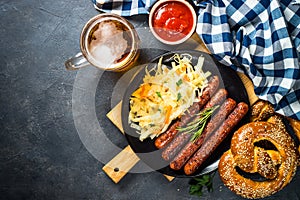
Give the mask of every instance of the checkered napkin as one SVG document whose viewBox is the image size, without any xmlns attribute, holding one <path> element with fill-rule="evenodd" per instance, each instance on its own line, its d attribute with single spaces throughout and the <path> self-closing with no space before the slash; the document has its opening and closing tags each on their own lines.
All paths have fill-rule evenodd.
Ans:
<svg viewBox="0 0 300 200">
<path fill-rule="evenodd" d="M 157 0 L 92 0 L 95 6 L 95 8 L 101 11 L 105 12 L 109 12 L 123 16 L 130 16 L 140 14 L 148 14 L 151 7 L 156 1 Z"/>
<path fill-rule="evenodd" d="M 247 74 L 252 80 L 255 87 L 255 93 L 262 99 L 270 101 L 275 107 L 277 112 L 300 120 L 300 29 L 300 0 L 209 0 L 196 4 L 199 9 L 198 14 L 198 22 L 196 31 L 214 57 L 222 63 L 236 70 Z M 93 0 L 95 7 L 100 10 L 106 12 L 112 12 L 124 16 L 129 16 L 139 14 L 147 14 L 155 0 Z"/>
</svg>

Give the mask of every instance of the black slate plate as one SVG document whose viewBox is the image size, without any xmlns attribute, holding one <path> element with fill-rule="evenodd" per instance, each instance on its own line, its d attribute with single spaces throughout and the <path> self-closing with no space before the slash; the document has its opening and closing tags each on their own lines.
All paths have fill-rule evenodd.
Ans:
<svg viewBox="0 0 300 200">
<path fill-rule="evenodd" d="M 131 95 L 140 85 L 143 81 L 144 74 L 146 65 L 140 69 L 133 78 L 126 91 L 123 99 L 122 108 L 122 123 L 125 134 L 129 144 L 133 150 L 141 160 L 154 170 L 158 171 L 164 174 L 177 177 L 192 177 L 201 175 L 217 169 L 220 156 L 230 147 L 230 140 L 234 131 L 222 143 L 213 154 L 202 166 L 198 171 L 191 176 L 188 176 L 184 174 L 183 170 L 176 171 L 171 169 L 168 165 L 168 163 L 161 158 L 161 151 L 156 148 L 154 144 L 154 139 L 147 139 L 142 142 L 139 140 L 139 136 L 136 132 L 136 130 L 132 128 L 128 122 L 128 115 L 130 107 L 129 103 Z M 200 55 L 205 57 L 203 68 L 204 71 L 210 71 L 214 75 L 220 76 L 220 87 L 225 87 L 229 93 L 229 97 L 233 98 L 237 103 L 243 101 L 249 105 L 249 99 L 245 88 L 242 82 L 236 72 L 230 68 L 222 65 L 215 61 L 212 56 L 206 53 L 192 50 L 181 50 L 166 53 L 156 58 L 151 62 L 147 64 L 148 68 L 156 67 L 156 65 L 160 57 L 163 57 L 163 64 L 169 65 L 172 60 L 172 57 L 175 53 L 180 54 L 189 54 L 193 56 L 192 63 L 194 66 L 197 62 Z M 246 116 L 237 127 L 239 127 L 249 121 L 249 116 Z"/>
</svg>

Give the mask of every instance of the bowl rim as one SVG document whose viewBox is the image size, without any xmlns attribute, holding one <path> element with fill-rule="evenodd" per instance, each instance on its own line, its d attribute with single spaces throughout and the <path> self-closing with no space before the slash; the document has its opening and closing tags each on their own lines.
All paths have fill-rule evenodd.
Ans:
<svg viewBox="0 0 300 200">
<path fill-rule="evenodd" d="M 152 33 L 156 39 L 165 44 L 171 45 L 175 45 L 180 44 L 184 42 L 191 37 L 194 33 L 196 29 L 197 21 L 197 15 L 195 10 L 191 4 L 188 1 L 184 0 L 158 0 L 151 8 L 149 14 L 148 21 L 149 27 Z M 161 5 L 166 3 L 167 2 L 179 2 L 183 4 L 191 11 L 193 18 L 193 25 L 191 30 L 186 36 L 179 40 L 175 41 L 169 41 L 162 38 L 158 35 L 154 29 L 152 22 L 153 16 L 155 12 Z"/>
</svg>

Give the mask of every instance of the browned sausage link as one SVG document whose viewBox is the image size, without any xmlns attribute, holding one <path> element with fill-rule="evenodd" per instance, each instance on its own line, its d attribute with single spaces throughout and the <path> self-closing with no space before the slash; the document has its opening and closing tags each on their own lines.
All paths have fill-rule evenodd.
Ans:
<svg viewBox="0 0 300 200">
<path fill-rule="evenodd" d="M 222 124 L 222 123 L 225 119 L 232 111 L 235 107 L 236 105 L 236 101 L 230 98 L 228 98 L 222 105 L 215 115 L 213 116 L 204 129 L 200 137 L 194 141 L 191 141 L 187 143 L 184 147 L 173 160 L 170 164 L 170 168 L 174 169 L 175 170 L 180 170 L 189 159 L 197 150 L 202 145 L 205 138 L 209 136 L 218 126 Z"/>
<path fill-rule="evenodd" d="M 167 130 L 168 131 L 166 131 L 156 138 L 154 143 L 157 148 L 160 149 L 164 147 L 172 140 L 173 140 L 177 133 L 178 133 L 177 128 L 178 126 L 179 128 L 180 121 L 178 120 L 170 126 Z"/>
<path fill-rule="evenodd" d="M 181 121 L 185 122 L 189 121 L 188 119 L 194 116 L 195 116 L 195 114 L 200 112 L 200 111 L 211 98 L 215 93 L 217 90 L 219 86 L 219 81 L 220 83 L 218 76 L 213 76 L 209 81 L 208 85 L 203 91 L 201 96 L 199 97 L 198 102 L 194 103 L 192 107 L 183 115 Z M 180 125 L 184 125 L 186 124 L 182 124 Z M 195 107 L 194 105 L 195 103 Z"/>
<path fill-rule="evenodd" d="M 203 132 L 198 140 L 194 141 L 196 142 L 198 146 L 201 146 L 206 139 L 210 137 L 211 134 L 209 133 L 213 133 L 213 131 L 217 129 L 221 123 L 225 121 L 226 117 L 235 109 L 236 105 L 236 101 L 230 98 L 229 98 L 225 100 L 225 101 L 221 106 L 219 109 L 219 110 L 212 118 L 210 122 L 208 122 L 207 127 L 207 129 L 212 130 L 214 130 L 210 132 Z M 217 123 L 212 123 L 215 122 L 218 121 Z"/>
<path fill-rule="evenodd" d="M 191 136 L 190 134 L 182 133 L 178 135 L 162 153 L 162 158 L 166 160 L 167 161 L 171 160 L 188 141 Z M 228 92 L 224 89 L 219 89 L 217 93 L 209 100 L 205 106 L 205 108 L 213 107 L 213 106 L 221 104 L 226 98 L 228 94 Z M 191 117 L 191 118 L 193 121 L 196 117 L 196 115 L 193 116 L 195 117 Z M 183 125 L 178 126 L 180 127 L 184 127 L 187 123 Z"/>
<path fill-rule="evenodd" d="M 194 116 L 209 100 L 211 95 L 213 95 L 216 91 L 219 86 L 219 80 L 218 76 L 213 76 L 209 81 L 208 86 L 204 89 L 202 94 L 199 98 L 199 101 L 194 103 L 185 113 L 181 118 L 177 120 L 169 127 L 167 131 L 163 133 L 158 137 L 156 139 L 154 143 L 157 148 L 160 149 L 164 147 L 172 141 L 178 132 L 176 127 L 183 126 L 186 124 L 191 120 L 191 116 Z"/>
<path fill-rule="evenodd" d="M 212 97 L 207 103 L 204 107 L 204 109 L 206 108 L 210 108 L 216 105 L 218 105 L 222 104 L 225 99 L 227 98 L 228 94 L 227 90 L 223 88 L 221 89 L 219 89 L 213 97 L 212 95 Z"/>
<path fill-rule="evenodd" d="M 167 161 L 170 161 L 179 151 L 182 147 L 183 146 L 188 142 L 191 136 L 191 134 L 189 134 L 182 132 L 184 133 L 179 133 L 170 143 L 163 151 L 162 154 L 162 158 Z"/>
<path fill-rule="evenodd" d="M 216 131 L 198 150 L 186 164 L 184 167 L 184 170 L 185 174 L 190 175 L 196 172 L 196 171 L 203 163 L 213 152 L 226 137 L 241 120 L 246 114 L 248 111 L 248 106 L 246 103 L 242 102 L 237 105 L 237 106 L 233 111 L 228 117 Z"/>
</svg>

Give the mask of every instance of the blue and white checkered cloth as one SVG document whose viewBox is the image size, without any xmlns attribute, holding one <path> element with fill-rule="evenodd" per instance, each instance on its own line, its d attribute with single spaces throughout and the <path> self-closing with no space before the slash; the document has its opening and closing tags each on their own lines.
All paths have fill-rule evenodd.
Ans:
<svg viewBox="0 0 300 200">
<path fill-rule="evenodd" d="M 197 4 L 195 0 L 195 3 L 199 9 L 198 14 L 197 33 L 215 58 L 225 65 L 229 66 L 235 70 L 247 74 L 252 80 L 255 88 L 255 92 L 259 98 L 267 100 L 273 104 L 276 111 L 281 114 L 300 120 L 300 29 L 300 0 L 265 0 L 261 1 L 255 0 L 207 0 Z M 148 14 L 148 11 L 156 0 L 93 0 L 95 7 L 104 12 L 112 12 L 124 16 L 128 16 L 140 14 Z"/>
</svg>

